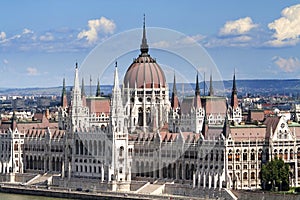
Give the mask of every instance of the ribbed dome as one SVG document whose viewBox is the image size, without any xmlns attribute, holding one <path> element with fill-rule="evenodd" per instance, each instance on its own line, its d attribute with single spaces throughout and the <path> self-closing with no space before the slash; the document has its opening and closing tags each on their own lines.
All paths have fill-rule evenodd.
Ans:
<svg viewBox="0 0 300 200">
<path fill-rule="evenodd" d="M 125 75 L 124 81 L 124 85 L 126 88 L 129 84 L 129 88 L 143 88 L 145 83 L 145 88 L 159 88 L 166 87 L 166 81 L 164 73 L 160 66 L 156 63 L 155 59 L 152 58 L 148 53 L 148 46 L 146 37 L 145 20 L 145 16 L 144 18 L 143 30 L 142 43 L 140 49 L 141 53 L 138 58 L 135 59 L 128 69 Z"/>
<path fill-rule="evenodd" d="M 145 82 L 145 88 L 158 88 L 165 87 L 166 85 L 166 81 L 164 73 L 162 69 L 161 68 L 151 56 L 147 53 L 142 53 L 139 57 L 135 59 L 128 69 L 125 75 L 124 81 L 124 85 L 126 88 L 129 84 L 129 88 L 134 88 L 136 82 L 136 87 L 139 88 L 143 88 Z"/>
</svg>

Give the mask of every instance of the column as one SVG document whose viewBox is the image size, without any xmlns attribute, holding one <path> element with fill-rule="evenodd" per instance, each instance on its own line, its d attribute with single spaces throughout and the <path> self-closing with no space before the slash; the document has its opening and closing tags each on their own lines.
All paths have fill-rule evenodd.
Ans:
<svg viewBox="0 0 300 200">
<path fill-rule="evenodd" d="M 157 164 L 156 164 L 154 160 L 153 165 L 153 169 L 152 167 L 153 173 L 153 177 L 152 178 L 156 179 L 157 177 L 157 170 L 159 169 L 156 169 Z"/>
<path fill-rule="evenodd" d="M 196 174 L 194 170 L 193 172 L 193 188 L 195 188 L 196 184 Z"/>
<path fill-rule="evenodd" d="M 208 185 L 210 186 L 208 186 L 210 190 L 212 181 L 212 176 L 209 172 L 208 176 L 209 184 Z"/>
<path fill-rule="evenodd" d="M 49 157 L 49 162 L 48 167 L 49 165 L 49 171 L 53 171 L 52 166 L 52 157 Z"/>
<path fill-rule="evenodd" d="M 214 188 L 217 188 L 218 176 L 217 172 L 214 176 Z"/>
<path fill-rule="evenodd" d="M 45 162 L 43 162 L 44 168 L 43 167 L 44 171 L 43 169 L 44 173 L 47 171 L 46 161 L 48 159 L 45 157 L 43 161 Z"/>
<path fill-rule="evenodd" d="M 175 179 L 178 180 L 179 180 L 179 164 L 180 163 L 176 162 L 176 167 L 175 174 L 176 172 Z"/>
<path fill-rule="evenodd" d="M 222 175 L 223 174 L 219 175 L 219 189 L 223 188 L 222 187 Z"/>
<path fill-rule="evenodd" d="M 61 177 L 64 178 L 65 178 L 65 165 L 63 160 L 62 162 L 61 173 Z"/>
<path fill-rule="evenodd" d="M 68 161 L 68 178 L 70 181 L 71 177 L 71 163 L 72 162 Z"/>
<path fill-rule="evenodd" d="M 298 186 L 298 161 L 295 157 L 298 155 L 294 155 L 294 160 L 296 160 L 295 163 L 295 186 Z"/>
<path fill-rule="evenodd" d="M 200 188 L 201 182 L 201 175 L 199 171 L 198 173 L 198 188 Z"/>
<path fill-rule="evenodd" d="M 163 179 L 163 168 L 160 164 L 159 171 L 159 179 Z"/>
<path fill-rule="evenodd" d="M 185 180 L 186 180 L 186 172 L 185 174 L 186 168 L 185 170 L 186 166 L 183 162 L 182 169 L 182 179 Z"/>
<path fill-rule="evenodd" d="M 101 182 L 105 181 L 104 180 L 104 168 L 102 163 L 101 165 Z"/>
<path fill-rule="evenodd" d="M 204 171 L 203 178 L 203 188 L 207 187 L 206 186 L 206 173 Z"/>
</svg>

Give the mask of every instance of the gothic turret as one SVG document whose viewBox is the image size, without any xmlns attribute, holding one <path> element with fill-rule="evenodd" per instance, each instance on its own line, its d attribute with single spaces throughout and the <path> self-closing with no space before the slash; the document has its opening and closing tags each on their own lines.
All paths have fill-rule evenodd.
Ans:
<svg viewBox="0 0 300 200">
<path fill-rule="evenodd" d="M 228 114 L 229 114 L 228 118 L 233 124 L 238 123 L 240 123 L 242 120 L 242 113 L 241 109 L 238 104 L 237 92 L 236 83 L 235 74 L 234 72 L 233 81 L 232 92 L 230 105 L 228 109 Z"/>
<path fill-rule="evenodd" d="M 213 86 L 212 75 L 211 73 L 210 78 L 210 83 L 209 92 L 209 96 L 214 96 Z"/>
<path fill-rule="evenodd" d="M 17 127 L 17 118 L 14 110 L 13 113 L 11 120 L 11 130 L 14 131 Z"/>
<path fill-rule="evenodd" d="M 65 77 L 63 80 L 63 85 L 61 99 L 61 105 L 64 109 L 65 108 L 68 106 L 67 97 L 65 83 Z"/>
<path fill-rule="evenodd" d="M 235 74 L 234 72 L 233 81 L 232 91 L 231 100 L 231 107 L 235 109 L 238 107 L 238 101 L 237 94 L 236 83 Z"/>
<path fill-rule="evenodd" d="M 115 67 L 114 79 L 114 83 L 112 91 L 111 104 L 111 120 L 110 124 L 113 141 L 112 146 L 113 144 L 112 151 L 112 161 L 110 169 L 110 175 L 114 180 L 121 181 L 128 181 L 129 168 L 127 165 L 127 151 L 126 151 L 128 144 L 128 134 L 127 130 L 124 125 L 125 117 L 124 113 L 124 109 L 122 101 L 122 95 L 119 83 L 117 64 L 117 61 Z M 122 169 L 121 171 L 118 169 Z"/>
<path fill-rule="evenodd" d="M 86 97 L 85 90 L 84 79 L 82 78 L 81 92 L 82 102 L 83 106 L 86 106 Z"/>
<path fill-rule="evenodd" d="M 73 128 L 73 130 L 75 130 L 79 128 L 85 128 L 89 127 L 88 123 L 88 110 L 83 104 L 82 99 L 82 95 L 79 81 L 78 68 L 78 64 L 76 63 L 75 73 L 74 82 L 74 86 L 72 92 L 71 111 L 71 124 Z"/>
<path fill-rule="evenodd" d="M 101 96 L 100 89 L 100 83 L 99 78 L 97 82 L 96 96 L 96 97 L 100 97 Z"/>
<path fill-rule="evenodd" d="M 172 92 L 171 102 L 171 106 L 173 110 L 175 110 L 180 107 L 178 98 L 177 94 L 176 83 L 176 78 L 174 73 L 173 91 Z"/>
<path fill-rule="evenodd" d="M 193 117 L 194 125 L 194 127 L 193 131 L 196 133 L 201 133 L 203 126 L 204 119 L 205 113 L 201 103 L 200 90 L 198 77 L 198 73 L 197 72 L 196 79 L 196 84 L 194 100 L 194 113 L 192 117 Z"/>
<path fill-rule="evenodd" d="M 198 109 L 202 107 L 201 102 L 200 94 L 200 90 L 198 78 L 198 74 L 197 72 L 196 79 L 196 86 L 195 91 L 194 106 L 197 110 Z"/>
</svg>

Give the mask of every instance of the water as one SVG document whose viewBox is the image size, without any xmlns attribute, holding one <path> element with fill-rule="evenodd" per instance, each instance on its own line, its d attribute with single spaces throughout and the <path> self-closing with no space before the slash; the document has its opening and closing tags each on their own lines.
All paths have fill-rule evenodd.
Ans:
<svg viewBox="0 0 300 200">
<path fill-rule="evenodd" d="M 26 195 L 12 194 L 4 193 L 0 193 L 0 200 L 68 200 L 66 199 L 59 198 L 47 197 L 38 196 Z"/>
</svg>

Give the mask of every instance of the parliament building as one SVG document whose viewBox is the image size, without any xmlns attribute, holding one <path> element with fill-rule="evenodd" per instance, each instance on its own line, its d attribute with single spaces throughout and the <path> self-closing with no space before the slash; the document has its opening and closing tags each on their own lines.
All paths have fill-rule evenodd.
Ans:
<svg viewBox="0 0 300 200">
<path fill-rule="evenodd" d="M 99 84 L 96 96 L 90 97 L 86 96 L 84 89 L 84 82 L 80 83 L 78 66 L 76 62 L 74 83 L 69 100 L 64 81 L 63 86 L 62 97 L 57 121 L 53 122 L 44 115 L 40 121 L 29 123 L 18 122 L 15 116 L 8 122 L 0 121 L 0 174 L 17 182 L 19 174 L 37 174 L 41 177 L 51 178 L 51 184 L 57 186 L 75 188 L 81 187 L 86 188 L 91 187 L 101 190 L 124 191 L 137 190 L 145 185 L 162 185 L 166 183 L 174 185 L 164 190 L 169 191 L 175 188 L 186 187 L 197 189 L 260 189 L 264 184 L 261 180 L 261 169 L 263 164 L 277 157 L 282 158 L 290 167 L 289 181 L 291 186 L 300 186 L 300 165 L 300 125 L 297 119 L 286 119 L 284 115 L 279 115 L 265 117 L 262 111 L 254 110 L 248 113 L 248 117 L 244 117 L 238 100 L 235 74 L 233 78 L 231 99 L 214 95 L 213 88 L 211 80 L 208 95 L 201 95 L 197 72 L 195 72 L 195 86 L 193 95 L 184 97 L 180 100 L 177 94 L 175 74 L 172 88 L 170 91 L 164 72 L 157 62 L 150 56 L 146 36 L 146 30 L 144 24 L 140 53 L 128 68 L 122 82 L 119 78 L 117 62 L 115 66 L 111 96 L 101 96 Z"/>
</svg>

